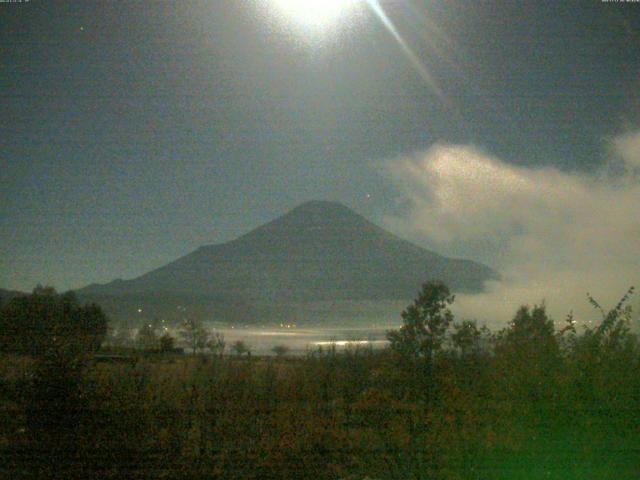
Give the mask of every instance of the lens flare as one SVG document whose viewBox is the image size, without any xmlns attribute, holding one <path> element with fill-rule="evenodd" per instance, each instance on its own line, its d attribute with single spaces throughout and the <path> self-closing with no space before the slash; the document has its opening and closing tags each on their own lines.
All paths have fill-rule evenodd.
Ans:
<svg viewBox="0 0 640 480">
<path fill-rule="evenodd" d="M 289 17 L 298 22 L 310 26 L 321 27 L 330 24 L 338 19 L 348 11 L 354 4 L 356 0 L 274 0 L 275 4 L 282 15 Z"/>
</svg>

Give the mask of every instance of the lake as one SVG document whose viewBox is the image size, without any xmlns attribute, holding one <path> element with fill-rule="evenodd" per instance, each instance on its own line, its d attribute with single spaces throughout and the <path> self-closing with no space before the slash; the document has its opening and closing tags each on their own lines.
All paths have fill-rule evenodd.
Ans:
<svg viewBox="0 0 640 480">
<path fill-rule="evenodd" d="M 234 327 L 218 328 L 214 330 L 224 335 L 228 351 L 233 343 L 239 340 L 244 342 L 250 347 L 252 354 L 263 355 L 271 355 L 273 347 L 280 345 L 286 346 L 291 354 L 302 355 L 309 351 L 316 351 L 320 346 L 324 349 L 329 348 L 333 345 L 339 350 L 351 347 L 382 348 L 387 345 L 386 336 L 387 330 L 395 327 L 389 326 L 347 327 L 343 328 L 336 327 L 328 328 L 299 327 L 292 324 L 283 324 L 279 327 Z"/>
</svg>

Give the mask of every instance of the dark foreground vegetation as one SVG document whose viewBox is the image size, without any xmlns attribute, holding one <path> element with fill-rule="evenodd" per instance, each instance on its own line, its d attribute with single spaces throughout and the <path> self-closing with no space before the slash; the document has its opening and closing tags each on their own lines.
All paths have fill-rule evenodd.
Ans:
<svg viewBox="0 0 640 480">
<path fill-rule="evenodd" d="M 573 317 L 556 327 L 541 306 L 521 308 L 506 328 L 494 334 L 472 322 L 456 322 L 448 308 L 453 298 L 442 284 L 426 284 L 416 301 L 403 312 L 404 327 L 388 334 L 392 346 L 384 351 L 352 348 L 341 354 L 330 348 L 297 358 L 278 357 L 266 358 L 214 355 L 159 355 L 129 363 L 98 363 L 92 360 L 92 346 L 103 333 L 98 306 L 83 313 L 71 298 L 65 301 L 77 327 L 42 342 L 38 351 L 13 351 L 4 330 L 0 365 L 0 473 L 3 478 L 90 478 L 367 479 L 640 479 L 640 343 L 630 329 L 630 309 L 625 306 L 627 295 L 609 312 L 590 299 L 603 316 L 600 325 L 576 330 Z M 0 327 L 5 328 L 21 308 L 11 302 L 1 308 Z M 88 348 L 78 349 L 74 332 L 81 332 Z M 36 302 L 63 307 L 54 297 Z M 95 335 L 81 325 L 96 325 Z"/>
</svg>

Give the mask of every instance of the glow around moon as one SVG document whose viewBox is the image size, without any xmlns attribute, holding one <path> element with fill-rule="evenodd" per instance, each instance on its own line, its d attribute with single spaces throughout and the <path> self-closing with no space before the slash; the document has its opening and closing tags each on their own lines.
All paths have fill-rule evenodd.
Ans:
<svg viewBox="0 0 640 480">
<path fill-rule="evenodd" d="M 302 25 L 310 27 L 323 27 L 328 26 L 337 21 L 352 9 L 357 0 L 272 0 L 280 14 Z"/>
</svg>

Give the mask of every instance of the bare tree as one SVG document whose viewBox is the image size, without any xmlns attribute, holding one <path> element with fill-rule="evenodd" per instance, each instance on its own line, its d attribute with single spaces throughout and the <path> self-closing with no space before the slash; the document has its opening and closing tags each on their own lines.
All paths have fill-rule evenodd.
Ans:
<svg viewBox="0 0 640 480">
<path fill-rule="evenodd" d="M 226 345 L 224 335 L 220 332 L 214 332 L 211 337 L 207 343 L 207 346 L 214 355 L 223 355 Z"/>
<path fill-rule="evenodd" d="M 201 321 L 194 318 L 188 318 L 183 323 L 179 333 L 185 342 L 194 354 L 206 347 L 209 339 L 209 332 L 206 330 Z"/>
</svg>

